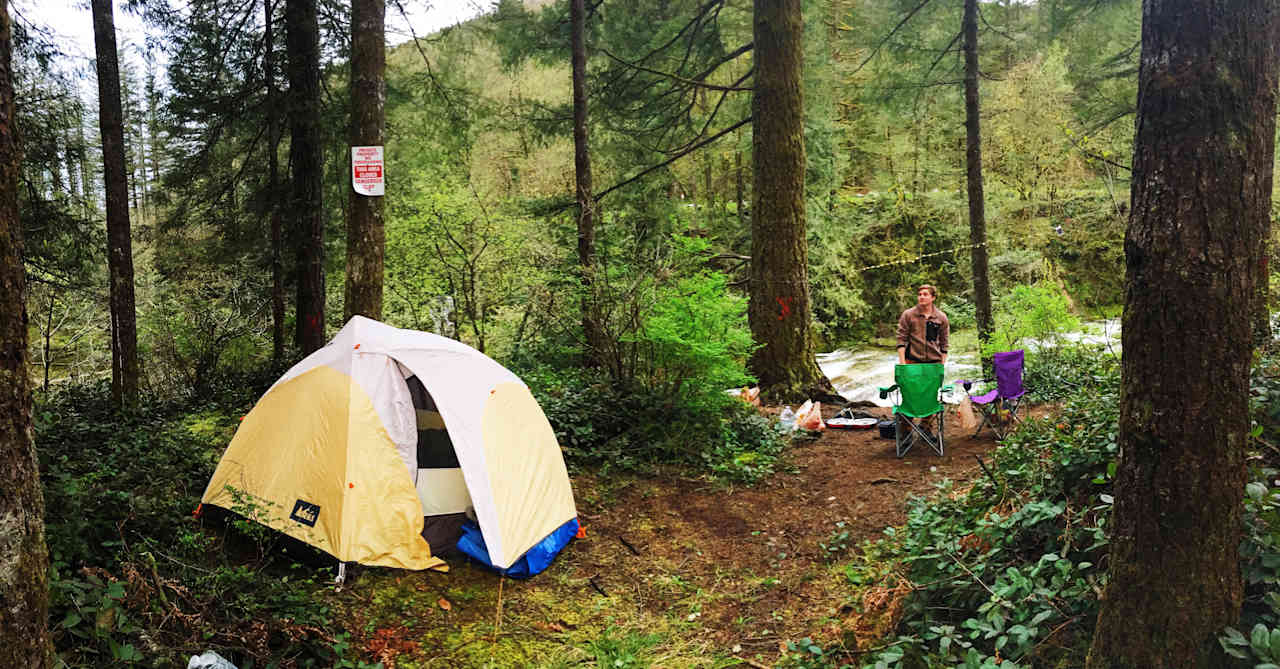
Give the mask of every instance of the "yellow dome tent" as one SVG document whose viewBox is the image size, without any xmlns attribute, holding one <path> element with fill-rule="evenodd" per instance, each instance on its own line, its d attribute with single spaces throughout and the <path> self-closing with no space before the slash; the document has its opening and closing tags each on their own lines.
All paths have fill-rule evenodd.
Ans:
<svg viewBox="0 0 1280 669">
<path fill-rule="evenodd" d="M 425 517 L 473 510 L 494 567 L 509 568 L 530 548 L 577 515 L 569 478 L 555 434 L 529 389 L 517 376 L 483 354 L 455 340 L 428 333 L 395 328 L 357 315 L 325 346 L 294 366 L 265 393 L 242 423 L 215 470 L 201 502 L 232 510 L 321 550 L 344 562 L 412 569 L 447 568 L 421 536 Z M 443 462 L 420 462 L 419 428 L 444 427 L 453 451 Z M 415 407 L 414 387 L 427 392 L 437 412 Z"/>
</svg>

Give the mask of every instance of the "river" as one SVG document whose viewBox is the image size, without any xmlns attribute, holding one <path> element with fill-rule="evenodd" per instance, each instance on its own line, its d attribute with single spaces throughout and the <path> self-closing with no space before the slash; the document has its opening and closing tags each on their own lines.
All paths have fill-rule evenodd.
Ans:
<svg viewBox="0 0 1280 669">
<path fill-rule="evenodd" d="M 850 402 L 869 402 L 878 406 L 892 406 L 892 401 L 879 399 L 878 387 L 891 385 L 893 381 L 893 369 L 897 362 L 896 350 L 877 347 L 865 347 L 853 349 L 843 349 L 817 355 L 817 362 L 838 393 Z M 1079 330 L 1058 336 L 1061 341 L 1094 343 L 1108 345 L 1118 352 L 1120 329 L 1118 318 L 1085 323 Z M 944 377 L 947 383 L 959 380 L 980 378 L 981 374 L 976 353 L 953 353 L 946 365 Z M 1053 344 L 1030 341 L 1027 348 L 1033 349 Z M 960 397 L 957 393 L 954 399 L 958 401 Z"/>
</svg>

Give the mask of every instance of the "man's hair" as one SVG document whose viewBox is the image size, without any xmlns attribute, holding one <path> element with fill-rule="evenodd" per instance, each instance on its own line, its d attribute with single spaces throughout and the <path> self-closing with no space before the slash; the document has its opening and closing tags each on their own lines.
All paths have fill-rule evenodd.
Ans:
<svg viewBox="0 0 1280 669">
<path fill-rule="evenodd" d="M 928 290 L 931 294 L 931 295 L 935 300 L 937 297 L 937 290 L 933 285 L 929 284 L 921 284 L 917 290 L 917 294 L 921 290 Z"/>
</svg>

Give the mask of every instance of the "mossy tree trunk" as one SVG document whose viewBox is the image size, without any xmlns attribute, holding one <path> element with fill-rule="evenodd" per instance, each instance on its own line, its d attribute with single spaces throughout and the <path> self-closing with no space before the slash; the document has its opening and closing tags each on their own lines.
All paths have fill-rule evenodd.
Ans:
<svg viewBox="0 0 1280 669">
<path fill-rule="evenodd" d="M 1270 319 L 1269 271 L 1270 243 L 1270 221 L 1268 218 L 1260 238 L 1263 248 L 1262 256 L 1259 263 L 1259 274 L 1255 294 L 1253 327 L 1254 341 L 1254 346 L 1263 346 L 1270 342 L 1272 335 Z"/>
<path fill-rule="evenodd" d="M 351 22 L 352 26 L 351 93 L 352 107 L 351 146 L 380 146 L 384 145 L 385 69 L 385 40 L 384 35 L 385 5 L 383 0 L 353 0 Z M 347 235 L 347 266 L 344 307 L 346 320 L 357 314 L 377 320 L 382 318 L 384 257 L 385 251 L 384 197 L 361 194 L 349 187 L 350 201 Z"/>
<path fill-rule="evenodd" d="M 39 669 L 53 666 L 48 625 L 49 592 L 47 579 L 48 561 L 43 522 L 44 506 L 32 434 L 30 379 L 27 360 L 28 326 L 25 305 L 25 280 L 17 194 L 20 159 L 16 141 L 10 21 L 7 4 L 0 1 L 0 311 L 7 316 L 0 318 L 0 666 Z"/>
<path fill-rule="evenodd" d="M 586 13 L 584 0 L 570 0 L 573 109 L 573 128 L 576 190 L 579 269 L 582 285 L 581 309 L 585 343 L 585 362 L 591 367 L 605 367 L 608 349 L 599 307 L 595 250 L 595 220 L 597 205 L 593 192 L 588 130 L 588 102 L 586 84 L 586 64 L 587 60 L 585 28 Z"/>
<path fill-rule="evenodd" d="M 1147 0 L 1143 5 L 1142 43 L 1130 218 L 1125 240 L 1126 276 L 1118 468 L 1112 526 L 1111 571 L 1087 664 L 1090 669 L 1184 669 L 1228 666 L 1215 639 L 1224 627 L 1238 623 L 1243 593 L 1239 559 L 1249 419 L 1248 405 L 1252 308 L 1263 248 L 1260 243 L 1270 209 L 1276 104 L 1276 3 L 1270 0 L 1210 3 L 1187 0 Z"/>
<path fill-rule="evenodd" d="M 985 213 L 985 200 L 982 168 L 978 46 L 978 13 L 977 0 L 965 0 L 963 25 L 965 70 L 966 146 L 967 185 L 975 312 L 980 349 L 989 341 L 994 329 L 989 276 Z M 983 355 L 983 366 L 988 373 L 991 368 L 990 359 Z"/>
<path fill-rule="evenodd" d="M 264 22 L 264 73 L 267 91 L 268 148 L 268 192 L 276 193 L 280 187 L 278 161 L 281 132 L 279 113 L 280 94 L 276 82 L 276 63 L 274 33 L 276 0 L 263 0 Z M 272 318 L 273 363 L 278 366 L 283 362 L 285 347 L 285 321 L 283 223 L 280 206 L 273 200 L 268 204 L 270 225 L 272 286 L 271 290 Z"/>
<path fill-rule="evenodd" d="M 304 356 L 324 346 L 325 321 L 324 235 L 322 197 L 323 163 L 320 120 L 320 60 L 317 0 L 286 0 L 286 48 L 288 60 L 290 125 L 291 205 L 290 213 L 296 242 L 297 284 L 295 343 Z"/>
<path fill-rule="evenodd" d="M 752 334 L 759 345 L 750 362 L 764 393 L 774 402 L 788 402 L 833 392 L 830 383 L 817 367 L 811 321 L 805 200 L 805 152 L 802 88 L 802 0 L 755 0 L 754 7 L 753 178 L 751 217 L 752 241 L 750 294 L 748 316 Z"/>
<path fill-rule="evenodd" d="M 103 155 L 107 229 L 111 335 L 113 359 L 112 396 L 117 406 L 133 405 L 137 403 L 139 387 L 139 367 L 137 349 L 135 292 L 129 211 L 129 196 L 126 172 L 123 123 L 118 62 L 112 0 L 92 0 L 99 102 L 99 117 Z"/>
</svg>

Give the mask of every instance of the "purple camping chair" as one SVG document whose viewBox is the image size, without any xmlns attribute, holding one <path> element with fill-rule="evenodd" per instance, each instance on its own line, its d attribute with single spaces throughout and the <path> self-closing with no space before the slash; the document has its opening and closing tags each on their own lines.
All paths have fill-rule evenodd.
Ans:
<svg viewBox="0 0 1280 669">
<path fill-rule="evenodd" d="M 993 354 L 993 366 L 995 374 L 996 388 L 980 395 L 970 395 L 970 402 L 982 412 L 983 419 L 973 436 L 978 435 L 984 427 L 989 426 L 997 439 L 1002 439 L 1022 420 L 1021 401 L 1026 392 L 1023 382 L 1024 358 L 1024 350 L 1007 351 Z M 973 382 L 962 379 L 960 382 L 968 392 Z"/>
</svg>

